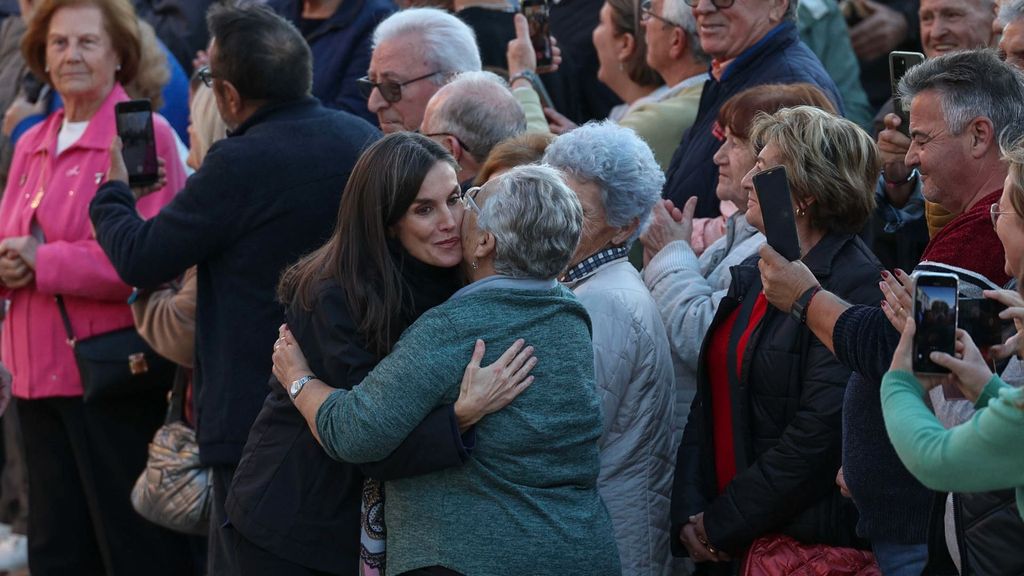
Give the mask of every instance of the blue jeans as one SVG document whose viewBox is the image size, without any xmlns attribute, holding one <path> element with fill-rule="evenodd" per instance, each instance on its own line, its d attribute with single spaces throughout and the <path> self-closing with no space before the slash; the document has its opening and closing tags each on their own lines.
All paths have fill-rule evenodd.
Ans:
<svg viewBox="0 0 1024 576">
<path fill-rule="evenodd" d="M 874 541 L 871 545 L 879 567 L 883 576 L 921 576 L 923 570 L 927 561 L 927 544 L 901 544 L 879 541 Z"/>
</svg>

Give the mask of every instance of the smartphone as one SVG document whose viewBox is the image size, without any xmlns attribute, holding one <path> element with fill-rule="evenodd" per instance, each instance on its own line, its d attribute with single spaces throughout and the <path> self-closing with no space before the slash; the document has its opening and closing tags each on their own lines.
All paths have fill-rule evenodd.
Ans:
<svg viewBox="0 0 1024 576">
<path fill-rule="evenodd" d="M 799 238 L 797 233 L 790 190 L 785 166 L 777 166 L 761 171 L 753 176 L 753 183 L 761 210 L 767 241 L 770 246 L 790 261 L 798 260 L 801 256 Z"/>
<path fill-rule="evenodd" d="M 912 359 L 913 372 L 924 374 L 947 374 L 949 370 L 930 361 L 930 353 L 936 351 L 953 355 L 955 351 L 958 305 L 958 279 L 955 275 L 938 273 L 922 273 L 915 276 L 914 287 L 914 317 L 916 325 L 916 331 L 913 344 Z"/>
<path fill-rule="evenodd" d="M 898 86 L 900 81 L 909 69 L 923 62 L 925 57 L 922 53 L 894 51 L 889 54 L 891 89 L 893 97 L 894 111 L 902 121 L 898 130 L 909 137 L 910 131 L 910 110 L 911 102 L 905 102 L 898 96 Z"/>
<path fill-rule="evenodd" d="M 115 116 L 117 132 L 122 141 L 122 153 L 129 177 L 129 185 L 133 187 L 144 186 L 156 183 L 159 177 L 151 104 L 148 99 L 120 102 L 115 105 Z"/>
<path fill-rule="evenodd" d="M 521 10 L 528 22 L 530 37 L 536 56 L 536 63 L 538 67 L 551 65 L 553 58 L 552 47 L 549 32 L 549 7 L 548 0 L 521 0 Z"/>
</svg>

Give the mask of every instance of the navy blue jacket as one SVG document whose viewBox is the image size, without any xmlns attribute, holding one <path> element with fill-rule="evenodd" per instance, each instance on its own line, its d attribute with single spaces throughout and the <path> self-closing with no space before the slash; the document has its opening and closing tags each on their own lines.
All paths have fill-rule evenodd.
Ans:
<svg viewBox="0 0 1024 576">
<path fill-rule="evenodd" d="M 842 100 L 839 91 L 812 51 L 801 42 L 795 24 L 787 21 L 774 28 L 768 35 L 735 59 L 728 68 L 720 81 L 711 78 L 705 83 L 696 120 L 693 126 L 685 132 L 667 170 L 663 196 L 681 206 L 691 196 L 699 197 L 695 217 L 713 217 L 719 215 L 719 201 L 715 193 L 719 170 L 712 160 L 721 143 L 713 134 L 720 107 L 732 96 L 750 87 L 771 83 L 809 83 L 820 87 L 842 112 Z"/>
<path fill-rule="evenodd" d="M 366 75 L 370 63 L 372 34 L 377 25 L 397 9 L 391 0 L 345 0 L 331 17 L 322 22 L 315 30 L 306 34 L 305 38 L 311 49 L 313 58 L 313 82 L 312 93 L 327 107 L 346 111 L 366 119 L 376 126 L 377 118 L 367 109 L 367 99 L 360 94 L 355 80 Z M 302 0 L 270 0 L 268 5 L 298 27 L 301 19 Z"/>
<path fill-rule="evenodd" d="M 285 314 L 275 295 L 281 269 L 326 242 L 335 225 L 341 194 L 355 162 L 363 148 L 380 136 L 367 122 L 346 113 L 325 109 L 311 96 L 299 100 L 264 106 L 228 137 L 212 145 L 200 169 L 188 180 L 185 189 L 155 217 L 145 222 L 137 215 L 132 193 L 123 182 L 108 182 L 101 187 L 89 208 L 97 239 L 124 281 L 138 287 L 156 287 L 197 264 L 197 315 L 194 398 L 201 458 L 205 465 L 233 465 L 238 462 L 250 428 L 264 401 L 271 372 L 271 350 Z"/>
</svg>

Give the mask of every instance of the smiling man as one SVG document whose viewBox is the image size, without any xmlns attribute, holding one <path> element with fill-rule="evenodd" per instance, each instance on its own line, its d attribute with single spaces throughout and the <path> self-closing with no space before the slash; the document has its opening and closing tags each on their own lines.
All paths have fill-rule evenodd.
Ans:
<svg viewBox="0 0 1024 576">
<path fill-rule="evenodd" d="M 398 12 L 383 21 L 374 32 L 373 51 L 367 76 L 359 81 L 363 93 L 368 99 L 368 110 L 377 116 L 380 128 L 386 134 L 401 131 L 414 131 L 419 129 L 428 100 L 457 73 L 481 70 L 481 61 L 474 33 L 467 25 L 457 18 L 441 10 L 430 8 L 414 8 Z"/>
</svg>

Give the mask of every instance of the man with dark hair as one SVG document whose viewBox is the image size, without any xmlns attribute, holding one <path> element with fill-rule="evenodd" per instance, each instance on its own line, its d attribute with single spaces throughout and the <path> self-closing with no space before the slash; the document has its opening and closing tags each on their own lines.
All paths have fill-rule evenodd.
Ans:
<svg viewBox="0 0 1024 576">
<path fill-rule="evenodd" d="M 211 147 L 203 163 L 175 200 L 150 221 L 143 221 L 135 211 L 135 199 L 127 183 L 118 143 L 112 149 L 109 181 L 98 191 L 90 210 L 98 240 L 125 282 L 141 288 L 151 288 L 173 279 L 195 264 L 198 269 L 195 392 L 201 462 L 213 468 L 213 507 L 210 532 L 209 574 L 226 575 L 238 573 L 226 539 L 224 501 L 250 428 L 264 400 L 271 371 L 271 349 L 284 315 L 274 294 L 281 269 L 322 244 L 332 231 L 342 191 L 360 151 L 380 135 L 369 123 L 347 113 L 327 110 L 309 95 L 312 74 L 310 51 L 296 29 L 264 6 L 231 7 L 215 6 L 207 16 L 212 40 L 209 69 L 201 71 L 201 78 L 213 88 L 220 114 L 233 133 Z"/>
</svg>

